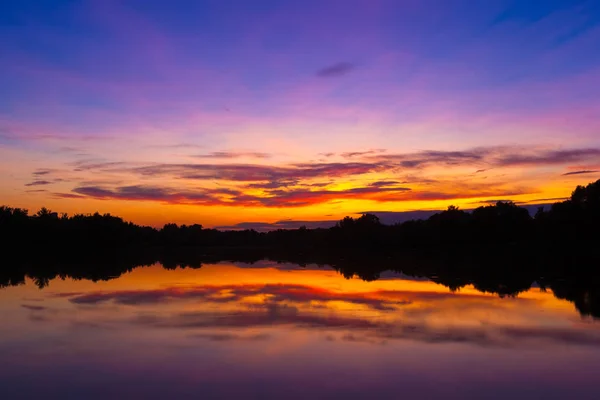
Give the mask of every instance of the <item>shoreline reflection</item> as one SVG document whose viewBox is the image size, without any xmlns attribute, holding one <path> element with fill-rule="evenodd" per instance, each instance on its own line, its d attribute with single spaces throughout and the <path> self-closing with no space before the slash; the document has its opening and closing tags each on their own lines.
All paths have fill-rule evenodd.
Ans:
<svg viewBox="0 0 600 400">
<path fill-rule="evenodd" d="M 173 396 L 184 398 L 219 398 L 239 396 L 269 398 L 343 397 L 348 398 L 396 398 L 400 390 L 409 398 L 447 398 L 447 390 L 429 386 L 432 381 L 442 386 L 451 381 L 457 396 L 498 398 L 523 394 L 526 381 L 547 396 L 573 394 L 584 399 L 594 392 L 592 366 L 600 360 L 600 327 L 592 318 L 582 318 L 571 304 L 549 291 L 534 287 L 513 297 L 481 292 L 472 284 L 455 291 L 430 280 L 412 279 L 397 273 L 386 273 L 378 280 L 346 279 L 335 269 L 313 265 L 303 267 L 264 261 L 256 265 L 232 263 L 206 264 L 199 269 L 166 269 L 159 265 L 133 269 L 112 280 L 98 281 L 53 278 L 40 291 L 35 281 L 25 277 L 24 284 L 0 289 L 0 309 L 7 321 L 0 328 L 0 349 L 6 362 L 0 365 L 0 385 L 11 398 L 39 396 L 42 391 L 24 384 L 24 376 L 35 377 L 48 396 L 101 398 L 119 396 L 154 398 Z M 558 381 L 549 379 L 566 365 L 573 369 Z"/>
</svg>

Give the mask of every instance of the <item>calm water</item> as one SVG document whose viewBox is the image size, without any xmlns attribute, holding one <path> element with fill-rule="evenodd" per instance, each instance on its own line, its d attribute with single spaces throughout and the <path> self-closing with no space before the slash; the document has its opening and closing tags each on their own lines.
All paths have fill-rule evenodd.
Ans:
<svg viewBox="0 0 600 400">
<path fill-rule="evenodd" d="M 94 283 L 89 281 L 54 280 L 41 291 L 30 280 L 24 285 L 0 289 L 0 398 L 26 398 L 290 398 L 524 398 L 599 399 L 598 370 L 600 366 L 600 321 L 581 317 L 571 303 L 556 299 L 551 293 L 533 289 L 515 298 L 501 298 L 466 287 L 456 294 L 435 283 L 390 275 L 374 282 L 345 279 L 333 270 L 279 266 L 265 262 L 253 266 L 228 264 L 206 265 L 200 269 L 166 270 L 159 266 L 140 268 L 111 281 Z"/>
</svg>

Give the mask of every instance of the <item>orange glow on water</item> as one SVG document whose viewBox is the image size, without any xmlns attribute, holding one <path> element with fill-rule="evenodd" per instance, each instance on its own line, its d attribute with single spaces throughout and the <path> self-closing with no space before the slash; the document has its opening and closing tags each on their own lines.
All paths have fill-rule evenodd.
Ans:
<svg viewBox="0 0 600 400">
<path fill-rule="evenodd" d="M 600 356 L 600 331 L 594 322 L 580 317 L 572 304 L 534 288 L 514 298 L 502 298 L 467 287 L 455 293 L 431 281 L 411 280 L 391 276 L 372 282 L 344 278 L 333 270 L 261 262 L 255 265 L 233 264 L 204 265 L 199 269 L 164 270 L 160 265 L 138 268 L 113 280 L 95 282 L 54 279 L 41 291 L 28 280 L 26 285 L 0 289 L 0 311 L 6 320 L 0 327 L 0 346 L 12 371 L 43 369 L 44 373 L 76 363 L 88 368 L 106 368 L 130 379 L 140 371 L 154 380 L 167 379 L 177 381 L 181 385 L 211 382 L 225 388 L 253 373 L 271 377 L 281 374 L 294 382 L 308 374 L 316 373 L 306 385 L 317 386 L 331 379 L 327 371 L 348 369 L 356 390 L 363 390 L 382 374 L 391 369 L 395 376 L 415 373 L 428 379 L 459 376 L 461 380 L 487 371 L 507 378 L 564 365 L 593 365 Z M 466 363 L 477 368 L 465 370 L 457 367 Z"/>
</svg>

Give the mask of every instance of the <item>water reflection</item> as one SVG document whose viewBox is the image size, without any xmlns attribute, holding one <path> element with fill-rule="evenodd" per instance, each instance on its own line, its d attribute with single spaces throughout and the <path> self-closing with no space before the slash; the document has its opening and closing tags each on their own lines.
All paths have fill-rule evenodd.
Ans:
<svg viewBox="0 0 600 400">
<path fill-rule="evenodd" d="M 208 254 L 199 249 L 185 249 L 157 251 L 142 251 L 90 254 L 62 253 L 53 259 L 44 254 L 15 260 L 6 260 L 0 268 L 0 287 L 19 285 L 24 283 L 27 277 L 31 278 L 37 287 L 44 288 L 55 278 L 86 279 L 94 282 L 114 279 L 137 268 L 160 264 L 166 269 L 190 268 L 199 270 L 202 266 L 227 261 L 242 266 L 250 264 L 255 268 L 276 264 L 278 269 L 294 270 L 310 266 L 331 267 L 348 279 L 356 277 L 368 281 L 383 279 L 392 271 L 412 280 L 419 279 L 429 280 L 441 284 L 454 291 L 472 287 L 481 292 L 495 294 L 501 297 L 514 297 L 537 286 L 542 290 L 549 289 L 556 297 L 573 302 L 581 315 L 600 318 L 600 271 L 597 267 L 599 261 L 594 252 L 568 252 L 561 250 L 551 253 L 538 253 L 533 249 L 491 247 L 487 248 L 474 248 L 471 252 L 449 251 L 391 255 L 355 252 L 346 254 L 332 253 L 297 253 L 285 251 L 281 254 L 263 249 L 214 249 Z"/>
<path fill-rule="evenodd" d="M 87 280 L 53 279 L 40 291 L 28 277 L 23 285 L 0 289 L 0 311 L 5 318 L 0 328 L 0 386 L 4 398 L 31 398 L 43 395 L 53 398 L 162 398 L 166 397 L 217 398 L 240 396 L 252 398 L 399 398 L 442 398 L 455 397 L 484 398 L 529 397 L 561 398 L 597 398 L 594 369 L 600 361 L 600 327 L 593 319 L 581 317 L 572 304 L 536 287 L 511 298 L 481 292 L 470 284 L 455 292 L 435 282 L 387 272 L 375 282 L 344 278 L 335 270 L 312 265 L 306 268 L 264 261 L 256 265 L 227 263 L 203 265 L 201 269 L 165 269 L 159 265 L 135 269 L 115 279 L 95 283 Z"/>
</svg>

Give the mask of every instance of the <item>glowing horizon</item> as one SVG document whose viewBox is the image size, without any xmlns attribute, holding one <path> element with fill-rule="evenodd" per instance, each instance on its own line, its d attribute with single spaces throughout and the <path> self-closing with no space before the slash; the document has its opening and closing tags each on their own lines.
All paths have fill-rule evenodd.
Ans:
<svg viewBox="0 0 600 400">
<path fill-rule="evenodd" d="M 350 2 L 234 2 L 226 6 L 218 2 L 96 1 L 78 3 L 59 1 L 32 8 L 17 3 L 0 5 L 0 39 L 4 56 L 0 60 L 0 204 L 36 210 L 43 206 L 64 213 L 110 213 L 141 224 L 159 226 L 167 222 L 221 226 L 246 222 L 307 221 L 335 220 L 364 211 L 438 210 L 452 204 L 469 209 L 493 200 L 511 200 L 525 204 L 545 203 L 568 196 L 575 186 L 600 179 L 600 56 L 595 48 L 600 39 L 600 8 L 591 1 L 560 1 L 537 4 L 497 0 L 479 4 L 468 2 L 356 1 Z"/>
</svg>

